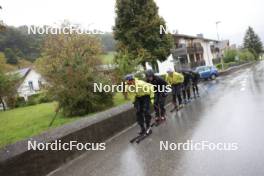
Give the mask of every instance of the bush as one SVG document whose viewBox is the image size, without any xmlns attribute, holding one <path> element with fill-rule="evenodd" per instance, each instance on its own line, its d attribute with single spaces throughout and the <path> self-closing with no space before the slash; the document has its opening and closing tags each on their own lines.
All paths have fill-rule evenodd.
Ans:
<svg viewBox="0 0 264 176">
<path fill-rule="evenodd" d="M 40 95 L 39 93 L 38 100 L 39 105 L 41 103 L 46 103 L 54 101 L 53 100 L 51 96 L 50 96 L 46 93 L 41 93 Z"/>
<path fill-rule="evenodd" d="M 35 94 L 28 97 L 28 101 L 25 101 L 24 97 L 15 97 L 12 102 L 13 102 L 13 106 L 11 103 L 11 107 L 9 104 L 8 106 L 12 108 L 22 107 L 34 105 L 44 103 L 51 102 L 54 100 L 45 93 L 41 93 L 39 94 Z"/>
<path fill-rule="evenodd" d="M 229 49 L 224 52 L 224 57 L 223 58 L 225 63 L 234 62 L 235 62 L 235 58 L 238 54 L 237 50 L 231 49 Z"/>
<path fill-rule="evenodd" d="M 221 70 L 222 69 L 222 65 L 223 64 L 219 63 L 215 65 L 218 70 Z"/>
<path fill-rule="evenodd" d="M 213 58 L 212 60 L 214 65 L 221 64 L 221 58 Z"/>
<path fill-rule="evenodd" d="M 254 60 L 256 59 L 254 54 L 249 51 L 250 50 L 241 50 L 243 51 L 239 52 L 239 57 L 241 62 L 255 61 Z"/>
<path fill-rule="evenodd" d="M 17 97 L 16 100 L 16 107 L 15 105 L 16 109 L 18 107 L 23 107 L 27 105 L 26 101 L 25 101 L 24 97 Z"/>
<path fill-rule="evenodd" d="M 39 103 L 38 102 L 37 100 L 39 95 L 37 94 L 33 95 L 32 95 L 28 97 L 28 101 L 26 102 L 27 106 L 35 105 Z"/>
<path fill-rule="evenodd" d="M 28 105 L 34 105 L 38 104 L 45 103 L 53 101 L 54 100 L 45 93 L 38 93 L 40 94 L 35 94 L 28 97 L 28 101 L 25 103 Z"/>
<path fill-rule="evenodd" d="M 16 107 L 16 97 L 14 96 L 10 96 L 6 98 L 6 101 L 8 108 L 12 108 L 11 109 Z"/>
</svg>

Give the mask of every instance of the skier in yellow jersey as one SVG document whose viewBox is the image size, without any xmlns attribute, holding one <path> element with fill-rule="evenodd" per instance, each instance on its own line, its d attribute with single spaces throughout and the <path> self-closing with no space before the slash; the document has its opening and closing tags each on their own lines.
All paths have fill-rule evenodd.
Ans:
<svg viewBox="0 0 264 176">
<path fill-rule="evenodd" d="M 174 71 L 173 69 L 169 69 L 166 74 L 165 79 L 166 80 L 168 84 L 172 86 L 172 90 L 173 100 L 174 108 L 177 110 L 183 107 L 181 94 L 182 90 L 182 85 L 184 81 L 184 77 L 183 75 L 179 73 Z M 178 106 L 177 104 L 176 97 L 178 101 Z"/>
<path fill-rule="evenodd" d="M 125 92 L 134 96 L 135 97 L 134 102 L 134 106 L 136 110 L 137 122 L 141 129 L 140 131 L 140 135 L 146 134 L 150 134 L 152 132 L 151 129 L 150 122 L 151 124 L 151 118 L 150 109 L 151 99 L 154 98 L 154 86 L 148 83 L 141 80 L 139 80 L 132 75 L 130 74 L 125 76 L 126 85 L 125 90 Z"/>
</svg>

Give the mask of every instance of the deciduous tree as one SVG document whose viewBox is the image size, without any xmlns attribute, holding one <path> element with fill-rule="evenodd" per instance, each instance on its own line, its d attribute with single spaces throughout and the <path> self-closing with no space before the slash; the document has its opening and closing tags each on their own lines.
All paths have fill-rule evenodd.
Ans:
<svg viewBox="0 0 264 176">
<path fill-rule="evenodd" d="M 96 38 L 90 35 L 66 34 L 62 34 L 58 35 L 51 35 L 47 37 L 45 41 L 41 58 L 37 60 L 37 67 L 48 83 L 49 87 L 49 91 L 53 96 L 56 101 L 58 101 L 60 107 L 66 116 L 71 116 L 82 115 L 102 109 L 108 106 L 112 105 L 112 93 L 98 92 L 94 92 L 94 83 L 101 83 L 104 85 L 110 83 L 110 80 L 100 70 L 100 61 L 99 57 L 100 51 L 100 44 Z"/>
</svg>

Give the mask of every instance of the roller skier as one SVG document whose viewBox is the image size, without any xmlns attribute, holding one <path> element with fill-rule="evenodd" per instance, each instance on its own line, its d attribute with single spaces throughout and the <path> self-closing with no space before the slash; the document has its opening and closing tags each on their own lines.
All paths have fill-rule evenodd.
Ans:
<svg viewBox="0 0 264 176">
<path fill-rule="evenodd" d="M 181 94 L 182 92 L 182 84 L 184 81 L 184 76 L 180 73 L 176 72 L 172 69 L 169 69 L 166 74 L 165 79 L 170 86 L 171 84 L 172 90 L 173 101 L 174 109 L 172 111 L 175 109 L 178 110 L 183 107 Z M 176 99 L 176 97 L 178 101 L 178 105 Z"/>
<path fill-rule="evenodd" d="M 168 90 L 167 87 L 168 84 L 167 83 L 164 79 L 154 74 L 153 70 L 150 69 L 145 72 L 146 77 L 146 81 L 151 84 L 154 85 L 154 103 L 155 117 L 155 121 L 157 124 L 165 120 L 166 120 L 165 114 L 166 112 L 165 107 L 165 103 L 167 95 Z"/>
<path fill-rule="evenodd" d="M 193 96 L 194 98 L 199 97 L 199 91 L 198 84 L 200 80 L 200 74 L 196 72 L 192 71 L 190 71 L 191 76 L 192 88 L 193 92 Z"/>
<path fill-rule="evenodd" d="M 140 127 L 140 130 L 139 135 L 149 134 L 152 133 L 151 127 L 150 122 L 151 124 L 151 118 L 150 109 L 151 99 L 154 98 L 154 86 L 144 81 L 140 80 L 139 80 L 132 75 L 130 74 L 125 76 L 125 84 L 126 84 L 125 88 L 125 92 L 134 96 L 134 106 L 136 110 L 136 112 L 137 122 Z"/>
<path fill-rule="evenodd" d="M 183 69 L 182 73 L 184 77 L 184 79 L 182 87 L 183 100 L 185 104 L 189 103 L 191 100 L 191 91 L 192 75 L 189 73 L 191 72 L 185 71 Z"/>
</svg>

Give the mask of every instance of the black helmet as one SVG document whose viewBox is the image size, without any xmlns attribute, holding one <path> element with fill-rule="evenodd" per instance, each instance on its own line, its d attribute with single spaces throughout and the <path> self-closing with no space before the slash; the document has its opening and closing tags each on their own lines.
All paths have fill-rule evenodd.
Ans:
<svg viewBox="0 0 264 176">
<path fill-rule="evenodd" d="M 148 71 L 147 69 L 145 73 L 146 77 L 150 77 L 154 76 L 154 73 L 152 69 L 148 69 Z"/>
<path fill-rule="evenodd" d="M 125 76 L 124 79 L 125 81 L 129 81 L 134 80 L 134 76 L 131 74 L 129 74 Z"/>
</svg>

